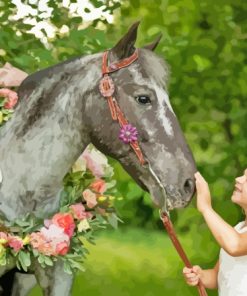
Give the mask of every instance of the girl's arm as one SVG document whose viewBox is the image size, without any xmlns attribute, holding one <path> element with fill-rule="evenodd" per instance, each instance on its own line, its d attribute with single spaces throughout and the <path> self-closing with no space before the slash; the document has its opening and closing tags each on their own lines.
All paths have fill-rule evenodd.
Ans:
<svg viewBox="0 0 247 296">
<path fill-rule="evenodd" d="M 217 281 L 219 266 L 219 261 L 218 261 L 213 269 L 203 269 L 202 270 L 200 266 L 193 266 L 193 268 L 189 268 L 185 267 L 183 270 L 183 273 L 186 281 L 188 285 L 195 286 L 198 284 L 199 280 L 200 280 L 204 287 L 210 289 L 217 289 L 218 285 Z"/>
<path fill-rule="evenodd" d="M 241 234 L 237 232 L 234 228 L 222 219 L 213 209 L 211 205 L 211 197 L 207 182 L 204 179 L 198 171 L 195 175 L 196 179 L 197 195 L 197 208 L 202 214 L 207 224 L 215 238 L 222 248 L 228 253 L 232 256 L 238 256 L 247 255 L 247 233 L 243 233 Z"/>
</svg>

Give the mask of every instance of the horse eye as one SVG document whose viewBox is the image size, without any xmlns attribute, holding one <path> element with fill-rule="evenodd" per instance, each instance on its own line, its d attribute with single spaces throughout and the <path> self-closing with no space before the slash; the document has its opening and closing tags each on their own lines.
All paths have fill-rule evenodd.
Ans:
<svg viewBox="0 0 247 296">
<path fill-rule="evenodd" d="M 144 95 L 139 95 L 141 96 L 136 96 L 135 98 L 137 102 L 144 105 L 145 104 L 150 104 L 151 102 L 150 98 L 149 97 Z"/>
</svg>

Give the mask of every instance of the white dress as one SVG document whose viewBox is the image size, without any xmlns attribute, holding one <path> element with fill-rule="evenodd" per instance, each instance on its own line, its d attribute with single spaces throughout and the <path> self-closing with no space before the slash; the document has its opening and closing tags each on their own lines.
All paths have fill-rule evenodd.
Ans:
<svg viewBox="0 0 247 296">
<path fill-rule="evenodd" d="M 218 288 L 219 296 L 247 296 L 247 255 L 236 257 L 232 257 L 221 248 L 220 252 L 219 261 L 218 284 Z M 244 226 L 245 222 L 244 221 L 239 223 L 234 227 L 238 233 L 242 233 L 247 231 L 247 226 Z"/>
</svg>

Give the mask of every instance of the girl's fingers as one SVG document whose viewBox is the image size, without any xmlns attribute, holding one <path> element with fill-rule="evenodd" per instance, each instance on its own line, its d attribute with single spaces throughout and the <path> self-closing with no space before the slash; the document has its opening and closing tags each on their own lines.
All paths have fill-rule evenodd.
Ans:
<svg viewBox="0 0 247 296">
<path fill-rule="evenodd" d="M 186 278 L 188 279 L 192 279 L 198 276 L 197 274 L 193 272 L 193 273 L 186 274 Z"/>
<path fill-rule="evenodd" d="M 184 266 L 183 271 L 184 274 L 191 273 L 192 272 L 192 268 L 185 267 Z"/>
<path fill-rule="evenodd" d="M 194 174 L 196 181 L 200 182 L 204 182 L 202 183 L 206 182 L 202 175 L 198 172 Z"/>
<path fill-rule="evenodd" d="M 196 273 L 197 274 L 199 274 L 200 270 L 201 272 L 201 267 L 198 265 L 196 265 L 192 267 L 192 271 Z"/>
<path fill-rule="evenodd" d="M 187 282 L 192 283 L 198 283 L 199 279 L 199 276 L 197 275 L 192 278 L 187 278 Z"/>
<path fill-rule="evenodd" d="M 193 286 L 199 285 L 198 284 L 198 280 L 193 282 L 188 282 L 188 285 Z"/>
</svg>

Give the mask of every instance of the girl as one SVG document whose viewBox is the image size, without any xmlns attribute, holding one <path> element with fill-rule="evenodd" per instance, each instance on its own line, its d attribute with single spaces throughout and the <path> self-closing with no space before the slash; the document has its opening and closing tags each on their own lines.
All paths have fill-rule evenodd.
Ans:
<svg viewBox="0 0 247 296">
<path fill-rule="evenodd" d="M 193 266 L 193 268 L 184 268 L 183 272 L 186 282 L 192 286 L 198 285 L 199 279 L 205 287 L 211 289 L 218 289 L 220 296 L 247 296 L 247 219 L 239 223 L 234 227 L 225 222 L 213 209 L 211 203 L 211 197 L 208 185 L 199 172 L 195 173 L 197 193 L 197 208 L 202 214 L 207 224 L 215 238 L 221 247 L 219 259 L 214 268 L 205 270 L 198 266 Z M 243 175 L 235 179 L 235 188 L 231 198 L 232 202 L 237 203 L 247 215 L 247 168 Z"/>
</svg>

